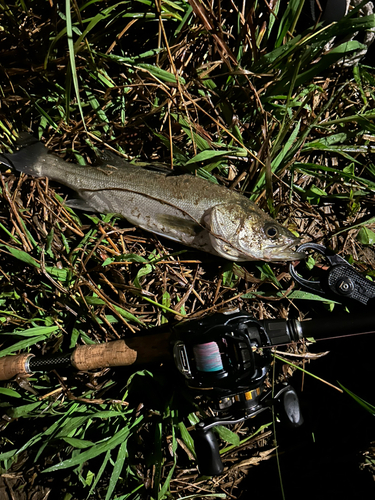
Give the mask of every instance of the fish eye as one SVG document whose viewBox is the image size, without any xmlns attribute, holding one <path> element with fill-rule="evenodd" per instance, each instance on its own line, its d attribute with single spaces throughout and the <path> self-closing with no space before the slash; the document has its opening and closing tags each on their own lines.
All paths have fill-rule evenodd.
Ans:
<svg viewBox="0 0 375 500">
<path fill-rule="evenodd" d="M 278 230 L 276 226 L 271 224 L 272 225 L 267 225 L 265 228 L 265 232 L 268 238 L 272 239 L 278 236 Z"/>
</svg>

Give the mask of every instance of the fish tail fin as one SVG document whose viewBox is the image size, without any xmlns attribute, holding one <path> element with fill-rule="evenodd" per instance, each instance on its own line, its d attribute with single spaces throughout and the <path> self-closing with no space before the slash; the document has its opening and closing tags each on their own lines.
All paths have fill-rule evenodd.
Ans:
<svg viewBox="0 0 375 500">
<path fill-rule="evenodd" d="M 6 155 L 2 154 L 0 154 L 0 164 L 5 166 L 9 168 L 13 168 L 13 167 L 12 163 Z"/>
<path fill-rule="evenodd" d="M 33 144 L 27 145 L 13 154 L 4 154 L 0 155 L 0 162 L 7 166 L 15 169 L 20 172 L 37 177 L 43 176 L 43 157 L 44 159 L 49 152 L 41 142 L 34 142 Z"/>
</svg>

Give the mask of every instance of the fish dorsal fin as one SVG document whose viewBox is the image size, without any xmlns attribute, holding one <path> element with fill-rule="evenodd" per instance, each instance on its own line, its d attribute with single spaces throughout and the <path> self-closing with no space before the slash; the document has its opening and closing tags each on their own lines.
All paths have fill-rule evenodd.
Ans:
<svg viewBox="0 0 375 500">
<path fill-rule="evenodd" d="M 116 168 L 120 168 L 129 167 L 130 163 L 128 161 L 112 152 L 108 150 L 101 151 L 97 150 L 95 151 L 96 157 L 95 166 L 98 167 L 108 165 L 112 166 Z"/>
<path fill-rule="evenodd" d="M 168 175 L 172 175 L 175 173 L 166 165 L 161 163 L 155 162 L 150 163 L 142 162 L 137 162 L 137 164 L 136 165 L 145 170 L 146 170 L 163 174 Z"/>
<path fill-rule="evenodd" d="M 112 152 L 108 150 L 103 151 L 96 151 L 96 159 L 95 166 L 102 166 L 109 165 L 118 168 L 127 168 L 132 167 L 155 172 L 167 175 L 173 175 L 174 173 L 169 167 L 164 164 L 156 162 L 151 162 L 151 163 L 139 161 L 135 163 L 131 163 Z"/>
</svg>

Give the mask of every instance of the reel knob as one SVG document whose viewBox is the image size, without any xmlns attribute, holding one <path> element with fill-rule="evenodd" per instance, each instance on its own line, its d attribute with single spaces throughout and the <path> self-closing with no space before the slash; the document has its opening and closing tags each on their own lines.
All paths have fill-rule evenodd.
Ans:
<svg viewBox="0 0 375 500">
<path fill-rule="evenodd" d="M 220 457 L 218 442 L 211 428 L 207 429 L 203 421 L 196 425 L 194 436 L 194 442 L 198 465 L 200 471 L 202 475 L 211 476 L 220 475 L 223 471 L 224 467 Z"/>
<path fill-rule="evenodd" d="M 301 412 L 300 408 L 299 399 L 295 390 L 291 386 L 287 386 L 279 394 L 277 398 L 278 403 L 278 408 L 281 414 L 280 417 L 282 421 L 290 427 L 296 428 L 301 426 L 304 422 Z"/>
</svg>

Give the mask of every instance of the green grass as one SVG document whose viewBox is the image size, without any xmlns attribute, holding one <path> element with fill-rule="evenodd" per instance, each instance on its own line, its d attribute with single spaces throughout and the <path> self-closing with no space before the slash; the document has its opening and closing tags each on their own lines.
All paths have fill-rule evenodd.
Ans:
<svg viewBox="0 0 375 500">
<path fill-rule="evenodd" d="M 10 4 L 0 1 L 0 52 L 2 56 L 0 134 L 3 150 L 10 151 L 19 131 L 28 127 L 66 159 L 77 162 L 94 161 L 96 150 L 111 149 L 131 159 L 165 162 L 179 172 L 189 172 L 242 191 L 296 233 L 340 251 L 369 276 L 374 274 L 374 257 L 369 257 L 374 241 L 375 167 L 373 163 L 375 69 L 366 61 L 349 69 L 334 64 L 363 47 L 358 40 L 340 42 L 345 36 L 374 27 L 375 16 L 357 17 L 358 8 L 338 23 L 299 31 L 300 1 L 290 1 L 287 10 L 276 5 L 273 15 L 262 1 L 255 4 L 254 16 L 220 0 L 213 4 L 177 1 L 67 2 L 58 4 L 32 0 Z M 310 303 L 321 299 L 292 288 L 285 265 L 233 264 L 165 242 L 127 226 L 116 217 L 85 214 L 63 207 L 64 190 L 55 195 L 43 182 L 16 178 L 11 173 L 3 175 L 0 232 L 0 321 L 2 327 L 0 356 L 21 351 L 48 354 L 71 349 L 78 343 L 101 342 L 135 334 L 142 329 L 214 312 L 224 307 L 241 307 L 257 316 L 280 317 L 286 313 L 310 315 Z M 68 477 L 62 496 L 79 487 L 83 498 L 136 500 L 147 494 L 157 500 L 179 494 L 191 499 L 200 494 L 190 429 L 204 415 L 208 402 L 197 403 L 179 384 L 172 368 L 144 367 L 147 371 L 118 370 L 97 374 L 51 374 L 30 380 L 38 395 L 14 382 L 2 383 L 0 408 L 9 416 L 9 434 L 1 438 L 0 467 L 5 471 L 26 452 L 41 477 Z M 233 454 L 243 442 L 236 429 L 220 431 L 230 445 L 222 450 Z M 24 425 L 33 425 L 32 438 L 21 431 Z M 336 44 L 328 53 L 322 49 L 335 36 Z M 219 487 L 206 497 L 222 497 Z M 12 428 L 17 428 L 16 439 L 11 438 Z M 326 307 L 340 307 L 325 300 Z M 177 470 L 184 483 L 176 481 Z"/>
</svg>

